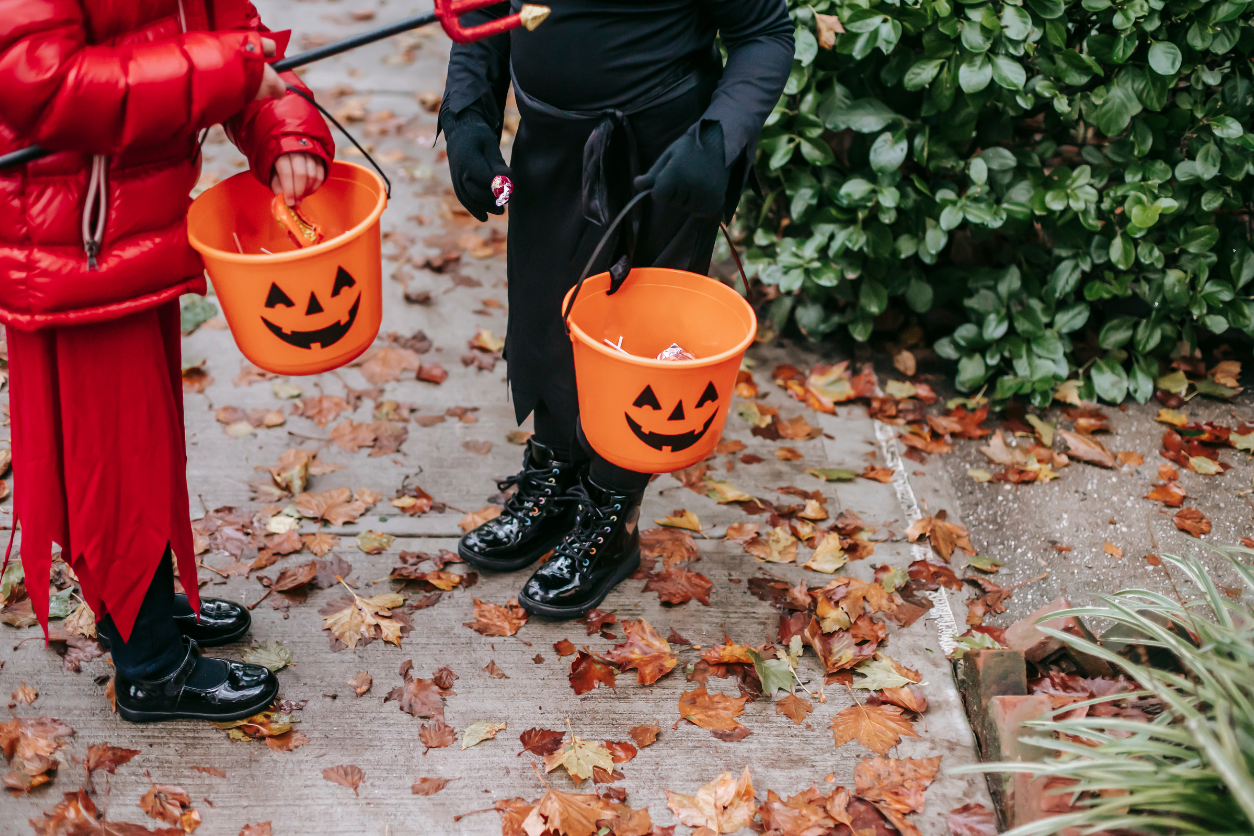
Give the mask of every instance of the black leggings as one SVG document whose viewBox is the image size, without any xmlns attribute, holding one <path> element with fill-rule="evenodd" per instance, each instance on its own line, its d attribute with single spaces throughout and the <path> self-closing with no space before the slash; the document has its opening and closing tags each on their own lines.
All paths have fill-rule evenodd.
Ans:
<svg viewBox="0 0 1254 836">
<path fill-rule="evenodd" d="M 121 635 L 107 614 L 96 622 L 98 631 L 110 643 L 113 662 L 117 672 L 131 679 L 159 679 L 176 669 L 184 659 L 185 651 L 181 636 L 174 619 L 176 604 L 171 553 L 167 550 L 157 567 L 137 614 L 129 641 L 123 641 Z"/>
<path fill-rule="evenodd" d="M 561 459 L 569 460 L 573 457 L 590 459 L 589 476 L 596 486 L 615 493 L 629 494 L 645 490 L 651 478 L 651 474 L 635 472 L 612 464 L 594 451 L 587 441 L 579 424 L 577 410 L 563 410 L 561 416 L 550 409 L 542 400 L 534 410 L 535 439 L 552 450 Z"/>
</svg>

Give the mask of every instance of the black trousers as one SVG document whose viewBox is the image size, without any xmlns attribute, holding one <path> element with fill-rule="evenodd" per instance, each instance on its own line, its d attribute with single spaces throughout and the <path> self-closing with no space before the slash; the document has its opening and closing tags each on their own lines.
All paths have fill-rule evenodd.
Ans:
<svg viewBox="0 0 1254 836">
<path fill-rule="evenodd" d="M 97 631 L 110 642 L 113 663 L 118 673 L 130 679 L 158 679 L 175 670 L 185 658 L 185 648 L 174 618 L 177 609 L 191 610 L 185 600 L 176 601 L 171 553 L 167 550 L 158 566 L 138 611 L 129 641 L 123 641 L 121 635 L 107 614 L 97 621 Z"/>
<path fill-rule="evenodd" d="M 506 353 L 516 417 L 520 423 L 534 411 L 536 439 L 560 452 L 586 450 L 591 459 L 591 478 L 600 487 L 627 494 L 646 488 L 651 475 L 626 470 L 603 459 L 587 446 L 578 430 L 578 404 L 572 348 L 561 317 L 561 300 L 575 282 L 606 230 L 583 216 L 584 146 L 598 121 L 559 119 L 518 102 L 521 118 L 510 163 L 514 189 L 509 208 L 508 259 L 509 318 Z M 696 218 L 676 208 L 646 199 L 642 204 L 639 235 L 635 243 L 632 265 L 667 267 L 707 274 L 718 228 L 716 220 Z M 646 171 L 668 146 L 700 118 L 718 81 L 713 75 L 683 95 L 628 117 L 636 139 L 636 170 Z M 607 170 L 621 174 L 608 182 L 612 206 L 623 207 L 631 195 L 629 146 L 620 131 L 607 150 Z M 606 247 L 592 273 L 605 271 L 618 254 Z"/>
</svg>

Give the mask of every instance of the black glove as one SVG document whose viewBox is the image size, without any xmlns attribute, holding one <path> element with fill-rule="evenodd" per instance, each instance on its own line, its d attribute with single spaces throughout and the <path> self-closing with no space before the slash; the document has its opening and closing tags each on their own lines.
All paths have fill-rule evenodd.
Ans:
<svg viewBox="0 0 1254 836">
<path fill-rule="evenodd" d="M 691 129 L 672 143 L 660 156 L 647 173 L 635 179 L 634 185 L 637 192 L 651 188 L 654 198 L 677 207 L 697 217 L 713 219 L 720 216 L 725 202 L 730 172 L 724 163 L 724 146 L 721 126 L 718 122 L 710 121 Z"/>
<path fill-rule="evenodd" d="M 459 202 L 479 221 L 487 221 L 487 214 L 501 215 L 505 209 L 497 206 L 491 187 L 492 179 L 498 175 L 509 175 L 509 169 L 501 153 L 499 136 L 488 124 L 484 115 L 473 105 L 454 115 L 446 112 L 440 120 L 446 134 L 447 152 L 453 186 Z"/>
</svg>

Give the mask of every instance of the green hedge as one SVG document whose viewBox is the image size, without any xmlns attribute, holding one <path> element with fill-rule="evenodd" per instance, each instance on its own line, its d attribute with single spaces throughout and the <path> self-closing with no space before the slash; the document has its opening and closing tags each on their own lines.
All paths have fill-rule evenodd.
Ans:
<svg viewBox="0 0 1254 836">
<path fill-rule="evenodd" d="M 767 199 L 746 198 L 737 223 L 753 236 L 748 258 L 763 282 L 779 287 L 769 315 L 779 328 L 791 320 L 812 340 L 846 329 L 860 342 L 870 337 L 877 317 L 895 305 L 909 306 L 927 325 L 945 327 L 934 349 L 957 364 L 957 387 L 967 392 L 987 385 L 996 400 L 1019 396 L 1044 404 L 1059 381 L 1079 375 L 1083 395 L 1118 402 L 1129 394 L 1143 403 L 1153 394 L 1160 359 L 1207 334 L 1254 333 L 1250 215 L 1254 201 L 1254 136 L 1248 130 L 1254 105 L 1254 2 L 1250 0 L 1007 0 L 1000 2 L 945 0 L 790 0 L 796 28 L 796 59 L 782 102 L 768 120 L 756 165 Z"/>
</svg>

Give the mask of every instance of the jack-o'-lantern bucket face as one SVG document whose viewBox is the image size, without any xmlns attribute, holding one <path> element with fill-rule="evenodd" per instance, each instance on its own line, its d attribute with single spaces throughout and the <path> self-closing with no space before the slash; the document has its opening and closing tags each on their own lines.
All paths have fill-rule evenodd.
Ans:
<svg viewBox="0 0 1254 836">
<path fill-rule="evenodd" d="M 342 366 L 366 351 L 377 335 L 382 316 L 381 245 L 379 219 L 387 200 L 383 183 L 373 172 L 354 164 L 335 161 L 322 188 L 302 202 L 300 213 L 319 225 L 325 236 L 323 242 L 299 250 L 270 214 L 271 193 L 246 172 L 215 185 L 193 201 L 188 218 L 189 241 L 201 255 L 236 343 L 245 356 L 259 367 L 280 374 L 314 374 Z"/>
<path fill-rule="evenodd" d="M 588 441 L 599 454 L 618 466 L 639 472 L 669 472 L 691 466 L 709 455 L 721 436 L 741 359 L 756 332 L 756 318 L 750 305 L 732 289 L 707 277 L 682 271 L 658 268 L 639 268 L 632 271 L 617 294 L 609 295 L 609 274 L 589 278 L 571 310 L 569 320 L 575 362 L 581 426 Z M 693 355 L 696 360 L 668 361 L 654 359 L 674 342 Z"/>
</svg>

